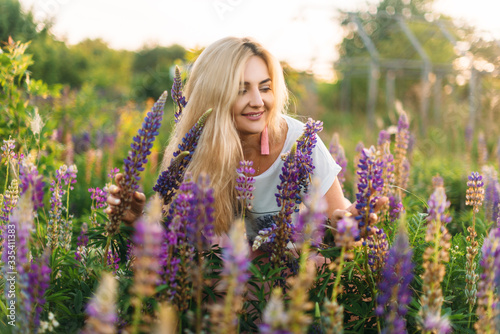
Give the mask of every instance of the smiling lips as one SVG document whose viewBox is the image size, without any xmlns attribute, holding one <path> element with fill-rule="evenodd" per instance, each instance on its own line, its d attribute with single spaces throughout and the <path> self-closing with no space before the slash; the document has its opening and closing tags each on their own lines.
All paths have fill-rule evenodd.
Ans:
<svg viewBox="0 0 500 334">
<path fill-rule="evenodd" d="M 252 120 L 254 120 L 261 119 L 259 118 L 263 115 L 264 111 L 260 112 L 258 112 L 243 114 L 243 116 Z"/>
</svg>

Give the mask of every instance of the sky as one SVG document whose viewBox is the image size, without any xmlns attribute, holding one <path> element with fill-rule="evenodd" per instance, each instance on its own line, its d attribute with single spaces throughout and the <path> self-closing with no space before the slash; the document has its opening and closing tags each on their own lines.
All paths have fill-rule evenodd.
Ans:
<svg viewBox="0 0 500 334">
<path fill-rule="evenodd" d="M 50 17 L 54 20 L 53 33 L 60 39 L 74 45 L 85 38 L 101 38 L 114 48 L 119 49 L 137 50 L 148 44 L 158 44 L 167 46 L 176 43 L 188 48 L 206 46 L 222 37 L 231 36 L 251 36 L 258 40 L 278 58 L 301 70 L 309 70 L 326 79 L 333 79 L 333 63 L 338 56 L 336 47 L 343 37 L 338 18 L 339 10 L 350 11 L 366 8 L 379 1 L 372 0 L 196 0 L 20 0 L 25 9 L 32 8 L 37 19 L 42 20 Z M 500 39 L 500 0 L 435 0 L 434 10 L 467 22 L 477 27 L 496 39 Z"/>
</svg>

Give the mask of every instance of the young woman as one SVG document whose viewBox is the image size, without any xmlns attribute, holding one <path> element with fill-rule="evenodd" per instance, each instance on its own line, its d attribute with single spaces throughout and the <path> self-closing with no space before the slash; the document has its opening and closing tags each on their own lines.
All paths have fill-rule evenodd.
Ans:
<svg viewBox="0 0 500 334">
<path fill-rule="evenodd" d="M 254 39 L 229 37 L 215 42 L 206 48 L 195 62 L 184 89 L 187 104 L 165 151 L 161 170 L 167 168 L 181 140 L 207 109 L 212 108 L 212 113 L 208 118 L 194 154 L 187 170 L 193 174 L 195 181 L 200 173 L 207 173 L 214 189 L 215 205 L 215 230 L 218 235 L 225 235 L 234 219 L 238 204 L 235 187 L 239 162 L 243 160 L 253 161 L 255 184 L 254 198 L 251 209 L 246 215 L 247 236 L 251 241 L 260 229 L 269 225 L 269 217 L 279 211 L 275 197 L 283 162 L 280 157 L 291 149 L 292 145 L 303 132 L 304 124 L 286 115 L 288 96 L 282 69 L 278 61 Z M 344 196 L 336 176 L 340 169 L 319 137 L 312 156 L 315 168 L 312 175 L 321 180 L 320 191 L 327 204 L 325 215 L 334 223 L 349 211 L 355 215 L 355 208 Z M 142 211 L 145 201 L 144 193 L 135 193 L 132 208 L 122 217 L 125 222 L 132 223 Z M 117 186 L 112 186 L 107 200 L 110 205 L 106 211 L 110 213 L 119 202 L 116 196 L 120 190 Z"/>
</svg>

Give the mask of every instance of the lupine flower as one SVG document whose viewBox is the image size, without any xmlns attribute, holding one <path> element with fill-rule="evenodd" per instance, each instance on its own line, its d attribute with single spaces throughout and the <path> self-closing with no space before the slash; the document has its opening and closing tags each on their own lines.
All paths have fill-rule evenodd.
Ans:
<svg viewBox="0 0 500 334">
<path fill-rule="evenodd" d="M 337 300 L 332 301 L 325 299 L 324 305 L 324 310 L 322 313 L 323 320 L 323 324 L 325 328 L 325 333 L 331 333 L 342 334 L 343 332 L 344 306 L 338 304 Z"/>
<path fill-rule="evenodd" d="M 411 297 L 410 285 L 413 279 L 412 249 L 410 247 L 407 234 L 404 228 L 401 228 L 395 239 L 394 243 L 389 251 L 386 262 L 381 275 L 381 279 L 379 285 L 380 292 L 377 298 L 377 307 L 375 312 L 377 316 L 385 318 L 385 327 L 381 333 L 406 333 L 406 324 L 405 317 Z"/>
<path fill-rule="evenodd" d="M 404 212 L 404 207 L 401 201 L 398 196 L 398 195 L 391 194 L 388 198 L 389 199 L 388 210 L 388 220 L 393 223 L 399 218 L 401 213 Z"/>
<path fill-rule="evenodd" d="M 498 165 L 499 169 L 500 167 L 500 136 L 497 143 L 496 154 Z"/>
<path fill-rule="evenodd" d="M 223 304 L 218 304 L 211 308 L 211 319 L 212 325 L 211 332 L 216 333 L 233 333 L 237 332 L 238 322 L 237 316 L 243 305 L 243 295 L 247 282 L 250 277 L 249 270 L 250 265 L 248 244 L 245 234 L 245 226 L 243 220 L 238 220 L 232 225 L 229 235 L 229 245 L 222 250 L 222 255 L 224 266 L 222 273 L 222 278 L 221 287 L 226 293 Z"/>
<path fill-rule="evenodd" d="M 252 201 L 254 197 L 253 195 L 255 179 L 251 176 L 256 172 L 252 167 L 254 161 L 240 161 L 240 166 L 237 170 L 238 175 L 236 188 L 237 192 L 237 199 L 243 201 L 243 211 L 246 207 L 250 210 L 252 206 L 250 201 Z"/>
<path fill-rule="evenodd" d="M 335 245 L 341 248 L 347 249 L 351 248 L 355 241 L 359 239 L 359 230 L 357 221 L 353 217 L 347 216 L 337 222 L 337 231 L 335 235 Z"/>
<path fill-rule="evenodd" d="M 386 130 L 381 130 L 379 134 L 378 144 L 377 151 L 378 158 L 381 162 L 382 173 L 382 177 L 384 180 L 384 186 L 381 192 L 381 196 L 388 196 L 390 193 L 390 187 L 394 185 L 395 181 L 394 170 L 394 158 L 390 151 L 390 135 Z"/>
<path fill-rule="evenodd" d="M 137 221 L 133 239 L 135 260 L 134 265 L 134 284 L 132 290 L 135 295 L 139 298 L 150 297 L 155 293 L 155 288 L 159 280 L 160 261 L 161 247 L 163 232 L 162 226 L 160 224 L 162 217 L 161 200 L 156 196 L 151 204 L 147 217 L 142 217 Z"/>
<path fill-rule="evenodd" d="M 381 161 L 376 159 L 376 154 L 375 149 L 373 146 L 369 149 L 364 149 L 358 164 L 358 171 L 357 173 L 359 177 L 358 192 L 356 195 L 356 208 L 359 214 L 356 218 L 360 231 L 360 238 L 366 238 L 371 229 L 370 214 L 374 212 L 375 206 L 379 197 L 378 194 L 382 191 L 384 183 L 382 176 L 382 165 Z"/>
<path fill-rule="evenodd" d="M 110 221 L 106 229 L 109 235 L 113 235 L 117 233 L 120 224 L 120 220 L 124 212 L 130 208 L 133 193 L 139 188 L 138 182 L 140 179 L 139 173 L 144 170 L 144 165 L 148 162 L 147 158 L 153 145 L 154 140 L 159 133 L 159 130 L 163 116 L 164 105 L 167 98 L 167 92 L 164 92 L 148 113 L 141 128 L 133 139 L 131 146 L 132 150 L 129 153 L 128 157 L 124 159 L 124 174 L 120 182 L 121 191 L 120 202 L 115 211 L 110 217 Z"/>
<path fill-rule="evenodd" d="M 341 168 L 341 170 L 337 176 L 337 178 L 343 190 L 345 190 L 344 184 L 345 182 L 345 173 L 347 166 L 347 160 L 345 154 L 344 148 L 340 143 L 338 133 L 334 133 L 331 141 L 329 147 L 329 151 L 336 162 Z"/>
<path fill-rule="evenodd" d="M 2 151 L 2 159 L 5 158 L 6 160 L 3 164 L 8 165 L 10 161 L 11 160 L 15 158 L 15 151 L 14 153 L 15 145 L 15 141 L 13 138 L 12 140 L 10 136 L 8 140 L 3 139 L 3 144 L 0 148 Z"/>
<path fill-rule="evenodd" d="M 189 267 L 194 257 L 195 247 L 200 251 L 210 247 L 210 241 L 213 235 L 214 212 L 213 205 L 214 200 L 213 189 L 209 187 L 208 177 L 201 175 L 197 183 L 192 181 L 190 173 L 187 173 L 183 182 L 179 188 L 178 193 L 170 207 L 166 222 L 167 233 L 164 248 L 170 251 L 161 259 L 165 270 L 163 278 L 167 283 L 177 280 L 177 284 L 170 287 L 167 293 L 168 298 L 174 297 L 177 304 L 181 310 L 187 309 L 190 297 L 188 284 L 190 279 Z"/>
<path fill-rule="evenodd" d="M 278 192 L 276 195 L 277 204 L 281 209 L 277 216 L 274 224 L 269 228 L 261 230 L 255 240 L 252 247 L 254 250 L 259 248 L 263 243 L 270 243 L 272 248 L 271 253 L 271 260 L 277 267 L 287 263 L 287 246 L 288 242 L 292 241 L 293 230 L 292 219 L 292 214 L 298 211 L 298 207 L 302 202 L 301 192 L 308 193 L 309 183 L 314 167 L 311 155 L 317 141 L 317 133 L 323 129 L 322 122 L 309 119 L 305 125 L 303 134 L 297 140 L 290 151 L 282 158 L 284 162 L 280 176 L 281 183 L 277 186 Z"/>
<path fill-rule="evenodd" d="M 182 112 L 183 108 L 187 105 L 185 97 L 182 94 L 182 80 L 179 67 L 177 65 L 175 68 L 175 75 L 171 91 L 171 94 L 172 98 L 177 105 L 177 110 L 175 113 L 175 124 L 176 122 L 177 124 L 180 119 Z"/>
<path fill-rule="evenodd" d="M 263 313 L 262 324 L 259 325 L 259 332 L 263 334 L 293 334 L 289 329 L 290 317 L 286 311 L 282 297 L 282 293 L 280 288 L 275 288 L 272 292 L 270 299 L 265 308 Z"/>
<path fill-rule="evenodd" d="M 21 164 L 20 167 L 21 194 L 21 195 L 25 193 L 29 189 L 31 189 L 31 196 L 34 208 L 35 211 L 43 206 L 43 198 L 44 194 L 43 191 L 44 183 L 42 180 L 42 176 L 38 174 L 38 171 L 34 165 L 29 166 L 27 165 Z"/>
<path fill-rule="evenodd" d="M 487 220 L 494 222 L 496 222 L 499 213 L 498 208 L 500 201 L 500 185 L 496 171 L 493 167 L 489 166 L 483 166 L 483 175 L 485 175 L 485 194 L 484 198 L 485 214 Z"/>
<path fill-rule="evenodd" d="M 87 246 L 89 239 L 87 234 L 88 230 L 88 227 L 86 222 L 82 223 L 81 230 L 80 234 L 77 239 L 77 247 L 75 253 L 75 258 L 78 262 L 82 261 L 85 256 L 86 258 L 87 252 Z"/>
<path fill-rule="evenodd" d="M 486 141 L 484 133 L 481 131 L 478 135 L 477 149 L 478 151 L 478 162 L 480 166 L 483 166 L 487 164 L 488 158 L 488 150 Z"/>
<path fill-rule="evenodd" d="M 470 243 L 466 248 L 467 252 L 466 259 L 466 277 L 465 279 L 466 283 L 465 292 L 471 311 L 476 302 L 476 295 L 477 291 L 476 287 L 476 283 L 478 279 L 478 275 L 475 271 L 476 267 L 475 258 L 478 252 L 478 244 L 476 240 L 477 234 L 475 230 L 475 216 L 479 211 L 479 206 L 481 206 L 484 198 L 484 191 L 482 177 L 478 172 L 472 172 L 467 183 L 468 186 L 466 198 L 466 205 L 470 205 L 473 206 L 473 224 L 467 228 L 469 235 L 466 240 Z"/>
<path fill-rule="evenodd" d="M 28 284 L 27 291 L 32 305 L 36 305 L 32 318 L 31 324 L 33 329 L 38 328 L 40 323 L 39 319 L 44 305 L 46 301 L 44 297 L 45 291 L 50 287 L 50 277 L 51 269 L 45 264 L 49 262 L 50 253 L 46 250 L 42 257 L 36 261 L 32 261 L 30 271 L 28 274 Z"/>
<path fill-rule="evenodd" d="M 441 316 L 441 309 L 443 302 L 443 298 L 441 284 L 444 278 L 446 270 L 444 264 L 449 261 L 449 255 L 448 251 L 451 237 L 444 225 L 452 219 L 447 215 L 446 210 L 450 204 L 446 197 L 444 187 L 440 186 L 436 187 L 428 202 L 429 214 L 427 218 L 428 224 L 425 239 L 430 244 L 423 253 L 423 266 L 424 272 L 422 275 L 423 282 L 422 287 L 423 292 L 420 298 L 421 308 L 419 314 L 421 328 L 427 331 L 435 330 L 439 333 L 445 333 L 450 329 L 449 322 L 446 318 Z"/>
<path fill-rule="evenodd" d="M 73 185 L 76 181 L 77 166 L 73 165 L 69 167 L 63 164 L 56 172 L 56 178 L 52 181 L 50 190 L 52 194 L 50 201 L 51 207 L 49 211 L 49 218 L 46 237 L 47 239 L 47 246 L 53 249 L 58 246 L 65 247 L 68 251 L 71 243 L 72 229 L 72 215 L 69 214 L 69 208 L 63 205 L 63 196 L 66 195 L 66 203 L 69 203 L 69 190 L 73 189 Z M 67 190 L 63 189 L 63 184 L 67 186 Z M 64 212 L 66 212 L 66 217 L 62 217 Z"/>
<path fill-rule="evenodd" d="M 312 191 L 305 195 L 304 201 L 305 207 L 299 213 L 292 233 L 292 240 L 299 248 L 304 243 L 312 243 L 315 247 L 319 246 L 323 238 L 325 230 L 325 212 L 327 208 L 327 204 L 324 198 L 320 196 L 319 188 L 320 186 L 320 180 L 314 177 L 312 184 Z"/>
<path fill-rule="evenodd" d="M 10 216 L 9 227 L 7 236 L 4 236 L 4 251 L 2 254 L 2 261 L 4 264 L 4 270 L 3 275 L 7 282 L 4 291 L 7 299 L 13 299 L 7 297 L 9 292 L 13 290 L 18 292 L 16 295 L 17 299 L 16 306 L 16 325 L 22 328 L 30 328 L 31 316 L 34 302 L 32 296 L 29 292 L 29 279 L 30 263 L 29 259 L 30 245 L 30 237 L 33 226 L 33 221 L 34 215 L 30 192 L 28 191 L 19 198 L 17 205 L 12 211 Z M 5 250 L 11 249 L 15 245 L 16 247 L 16 255 L 14 265 L 9 259 L 8 252 Z M 8 286 L 16 283 L 18 288 L 12 289 Z M 14 275 L 14 281 L 7 280 L 11 275 Z M 14 239 L 7 237 L 14 234 Z M 10 272 L 17 272 L 17 275 L 8 273 Z"/>
<path fill-rule="evenodd" d="M 300 261 L 300 269 L 298 275 L 290 279 L 290 284 L 291 288 L 288 293 L 290 300 L 288 307 L 288 313 L 290 321 L 289 324 L 289 329 L 294 333 L 302 333 L 304 328 L 306 328 L 311 324 L 313 319 L 309 313 L 309 311 L 313 309 L 314 305 L 313 303 L 309 301 L 309 295 L 308 290 L 312 285 L 316 276 L 316 264 L 312 260 L 307 261 L 308 253 L 302 253 Z"/>
<path fill-rule="evenodd" d="M 384 266 L 386 260 L 388 249 L 387 237 L 383 229 L 379 229 L 372 235 L 368 236 L 367 241 L 367 245 L 369 249 L 368 256 L 368 263 L 373 273 L 375 274 L 376 278 L 379 278 L 379 273 L 380 269 Z"/>
<path fill-rule="evenodd" d="M 161 173 L 153 190 L 161 195 L 165 205 L 169 204 L 172 200 L 183 179 L 185 171 L 197 146 L 198 141 L 201 135 L 207 119 L 213 110 L 209 109 L 202 115 L 198 121 L 183 138 L 181 144 L 177 147 L 180 149 L 173 153 L 173 157 L 169 167 Z"/>
<path fill-rule="evenodd" d="M 473 207 L 474 214 L 479 212 L 479 208 L 482 204 L 484 197 L 484 187 L 483 189 L 484 184 L 482 180 L 482 176 L 477 172 L 472 172 L 468 179 L 467 185 L 468 187 L 466 195 L 466 205 L 474 206 Z"/>
<path fill-rule="evenodd" d="M 399 187 L 405 189 L 407 185 L 408 181 L 409 162 L 407 156 L 407 152 L 409 140 L 409 122 L 406 113 L 402 111 L 399 118 L 397 131 L 395 141 L 396 148 L 395 149 L 395 159 L 394 163 L 395 167 L 395 184 Z M 401 193 L 402 198 L 405 193 Z"/>
<path fill-rule="evenodd" d="M 98 187 L 94 188 L 89 188 L 88 190 L 91 194 L 91 198 L 93 201 L 91 209 L 94 210 L 100 209 L 105 207 L 106 206 L 106 202 L 107 192 L 103 189 L 101 189 Z"/>
<path fill-rule="evenodd" d="M 478 320 L 475 325 L 476 333 L 498 333 L 500 330 L 500 325 L 497 318 L 500 314 L 498 307 L 500 300 L 496 291 L 500 277 L 500 229 L 494 227 L 485 239 L 482 248 L 482 256 L 481 265 L 483 268 L 483 272 L 479 281 L 478 288 L 477 299 L 478 307 L 476 313 L 478 316 Z"/>
<path fill-rule="evenodd" d="M 118 319 L 116 311 L 117 281 L 110 273 L 104 273 L 101 277 L 100 283 L 96 293 L 89 303 L 86 308 L 86 313 L 88 317 L 85 322 L 85 326 L 81 334 L 107 334 L 116 332 L 116 327 L 115 325 Z"/>
</svg>

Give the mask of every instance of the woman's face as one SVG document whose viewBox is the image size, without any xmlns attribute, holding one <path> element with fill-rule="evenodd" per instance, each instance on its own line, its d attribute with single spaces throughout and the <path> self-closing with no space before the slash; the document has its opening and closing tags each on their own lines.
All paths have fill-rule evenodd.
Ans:
<svg viewBox="0 0 500 334">
<path fill-rule="evenodd" d="M 265 61 L 260 57 L 256 56 L 252 56 L 246 63 L 244 71 L 244 82 L 240 84 L 239 94 L 232 108 L 236 128 L 240 134 L 245 135 L 259 134 L 263 131 L 269 117 L 269 113 L 274 105 L 274 94 L 271 89 L 271 78 Z"/>
</svg>

